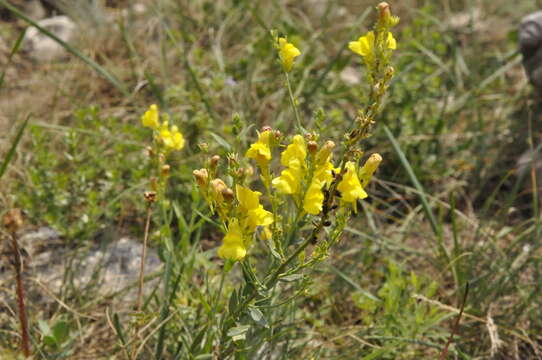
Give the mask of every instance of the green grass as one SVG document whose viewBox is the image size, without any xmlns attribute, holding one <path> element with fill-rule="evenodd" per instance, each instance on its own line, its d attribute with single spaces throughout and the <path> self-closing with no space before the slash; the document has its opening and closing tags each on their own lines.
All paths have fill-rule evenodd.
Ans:
<svg viewBox="0 0 542 360">
<path fill-rule="evenodd" d="M 269 35 L 270 28 L 284 34 L 303 51 L 291 78 L 304 128 L 318 129 L 324 138 L 339 138 L 350 126 L 358 108 L 367 101 L 368 87 L 360 61 L 345 46 L 366 31 L 374 19 L 373 2 L 323 1 L 160 1 L 151 2 L 144 13 L 119 19 L 92 35 L 83 32 L 69 49 L 77 57 L 55 65 L 33 64 L 31 87 L 2 67 L 2 90 L 11 96 L 43 96 L 47 101 L 28 102 L 8 111 L 11 126 L 0 142 L 2 157 L 0 208 L 23 207 L 33 224 L 47 224 L 59 230 L 70 247 L 86 249 L 105 232 L 115 239 L 124 233 L 142 239 L 145 211 L 142 196 L 150 169 L 144 150 L 150 134 L 140 126 L 139 117 L 150 103 L 157 103 L 184 132 L 188 147 L 171 159 L 170 216 L 164 224 L 156 210 L 152 227 L 169 233 L 181 256 L 170 259 L 151 230 L 151 241 L 166 265 L 159 275 L 163 284 L 145 299 L 142 317 L 130 317 L 131 304 L 116 304 L 114 295 L 97 294 L 91 285 L 82 295 L 68 283 L 52 304 L 28 304 L 36 358 L 50 359 L 127 357 L 134 339 L 141 348 L 140 359 L 203 359 L 216 357 L 215 345 L 220 339 L 237 340 L 238 359 L 405 359 L 438 358 L 450 334 L 467 282 L 470 287 L 464 315 L 449 351 L 449 359 L 497 358 L 535 359 L 542 350 L 541 226 L 536 196 L 528 172 L 521 181 L 514 164 L 522 152 L 539 144 L 538 110 L 523 76 L 515 38 L 516 23 L 536 5 L 480 1 L 481 18 L 456 30 L 449 23 L 458 13 L 473 14 L 474 2 L 409 1 L 391 5 L 402 21 L 395 32 L 399 45 L 393 60 L 396 73 L 375 131 L 365 149 L 382 153 L 384 159 L 367 200 L 327 260 L 299 277 L 280 282 L 281 290 L 254 304 L 239 323 L 212 322 L 214 315 L 235 311 L 251 286 L 257 286 L 250 269 L 237 266 L 222 280 L 222 263 L 215 255 L 221 235 L 193 184 L 191 171 L 202 166 L 200 143 L 208 143 L 208 152 L 226 158 L 229 148 L 244 148 L 263 125 L 270 125 L 287 135 L 295 131 L 295 118 Z M 0 353 L 17 354 L 17 324 L 13 315 L 0 321 Z M 15 23 L 5 23 L 0 30 L 9 35 L 9 44 L 17 44 L 20 32 Z M 27 65 L 20 50 L 9 57 L 8 70 Z M 6 292 L 4 308 L 15 309 L 14 293 Z M 134 321 L 144 328 L 143 342 L 133 336 Z M 266 254 L 255 252 L 255 260 L 267 261 Z"/>
</svg>

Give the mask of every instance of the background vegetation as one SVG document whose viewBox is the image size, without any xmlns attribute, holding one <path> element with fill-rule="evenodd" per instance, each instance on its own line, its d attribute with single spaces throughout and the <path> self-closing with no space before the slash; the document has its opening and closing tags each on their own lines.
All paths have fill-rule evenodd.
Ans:
<svg viewBox="0 0 542 360">
<path fill-rule="evenodd" d="M 380 125 L 371 139 L 371 150 L 380 152 L 384 159 L 366 202 L 329 258 L 308 274 L 304 292 L 283 312 L 265 320 L 275 329 L 272 336 L 257 337 L 259 315 L 254 315 L 254 339 L 266 339 L 268 348 L 246 341 L 246 348 L 255 349 L 250 358 L 297 359 L 397 359 L 436 358 L 447 341 L 468 281 L 470 287 L 464 314 L 449 354 L 450 358 L 538 359 L 542 356 L 541 224 L 537 192 L 537 161 L 518 166 L 520 155 L 538 148 L 540 134 L 538 101 L 525 79 L 517 50 L 516 27 L 522 16 L 541 7 L 540 1 L 413 1 L 389 2 L 401 21 L 395 32 L 399 47 L 394 56 L 395 77 L 380 118 Z M 82 0 L 71 3 L 50 1 L 76 19 L 82 30 L 71 44 L 114 77 L 124 92 L 75 55 L 55 64 L 31 62 L 23 48 L 7 59 L 26 23 L 8 11 L 2 13 L 0 70 L 5 73 L 0 90 L 0 145 L 5 158 L 22 123 L 31 116 L 21 142 L 0 181 L 0 211 L 16 206 L 26 210 L 31 224 L 52 226 L 62 234 L 62 241 L 73 250 L 87 248 L 106 237 L 116 239 L 125 234 L 141 239 L 145 211 L 142 196 L 149 170 L 143 154 L 149 133 L 140 126 L 139 117 L 150 103 L 157 103 L 182 127 L 188 146 L 173 160 L 171 196 L 176 207 L 174 235 L 186 242 L 191 255 L 178 273 L 176 290 L 165 305 L 150 295 L 144 324 L 154 320 L 144 358 L 154 358 L 156 342 L 165 341 L 164 358 L 174 358 L 178 346 L 191 348 L 194 359 L 212 358 L 212 331 L 197 318 L 215 309 L 204 300 L 218 285 L 222 262 L 214 256 L 221 237 L 207 220 L 202 202 L 195 193 L 191 172 L 201 164 L 199 143 L 208 143 L 211 152 L 224 156 L 233 142 L 249 143 L 264 124 L 289 134 L 294 123 L 269 32 L 274 27 L 302 50 L 297 69 L 292 75 L 304 122 L 330 138 L 338 138 L 347 128 L 368 91 L 360 61 L 347 50 L 347 43 L 364 33 L 373 21 L 373 1 L 248 1 L 242 0 L 148 1 L 143 12 L 131 11 L 129 2 L 108 2 L 107 7 L 81 13 Z M 116 298 L 93 293 L 89 286 L 83 297 L 67 283 L 50 305 L 28 304 L 32 337 L 40 358 L 124 358 L 122 328 L 129 328 L 131 305 L 112 305 Z M 0 350 L 6 357 L 17 349 L 17 317 L 4 316 L 1 323 Z M 166 325 L 158 323 L 163 309 L 177 309 Z M 0 306 L 14 310 L 13 289 Z M 238 138 L 231 133 L 234 125 L 251 129 Z M 224 284 L 228 292 L 237 285 L 235 275 Z"/>
</svg>

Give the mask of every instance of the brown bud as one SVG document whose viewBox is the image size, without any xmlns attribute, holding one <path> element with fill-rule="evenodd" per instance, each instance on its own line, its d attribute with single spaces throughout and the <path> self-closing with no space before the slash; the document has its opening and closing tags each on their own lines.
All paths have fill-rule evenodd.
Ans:
<svg viewBox="0 0 542 360">
<path fill-rule="evenodd" d="M 162 176 L 166 177 L 167 176 L 169 175 L 170 169 L 170 165 L 166 164 L 162 166 L 161 171 Z"/>
<path fill-rule="evenodd" d="M 318 144 L 314 141 L 309 141 L 307 144 L 307 148 L 309 152 L 310 153 L 314 155 L 316 152 L 318 148 Z"/>
<path fill-rule="evenodd" d="M 151 146 L 147 146 L 146 149 L 147 152 L 149 157 L 153 157 L 155 154 L 154 150 Z"/>
<path fill-rule="evenodd" d="M 203 168 L 199 170 L 194 170 L 193 173 L 194 176 L 199 187 L 200 186 L 202 188 L 206 187 L 208 179 L 208 173 L 206 169 L 204 168 Z"/>
<path fill-rule="evenodd" d="M 390 7 L 388 3 L 386 2 L 382 2 L 378 4 L 378 7 L 379 15 L 381 19 L 386 19 L 390 17 L 391 15 Z"/>
<path fill-rule="evenodd" d="M 229 202 L 233 201 L 234 197 L 234 193 L 232 189 L 228 188 L 224 189 L 223 189 L 221 193 L 225 201 Z"/>
<path fill-rule="evenodd" d="M 278 140 L 280 138 L 282 134 L 281 134 L 280 130 L 275 130 L 275 136 Z"/>
<path fill-rule="evenodd" d="M 245 169 L 241 167 L 238 169 L 237 170 L 237 176 L 242 177 L 245 175 Z"/>
<path fill-rule="evenodd" d="M 165 163 L 165 159 L 166 159 L 164 154 L 162 153 L 160 153 L 159 156 L 159 162 L 161 163 Z"/>
<path fill-rule="evenodd" d="M 220 157 L 219 155 L 215 155 L 211 157 L 210 163 L 211 169 L 216 169 L 218 163 L 220 159 Z"/>
<path fill-rule="evenodd" d="M 198 146 L 202 152 L 207 152 L 209 147 L 208 148 L 208 144 L 206 143 L 200 143 Z"/>
<path fill-rule="evenodd" d="M 144 193 L 144 197 L 146 201 L 150 203 L 154 203 L 156 200 L 156 192 L 152 191 L 145 191 Z"/>
<path fill-rule="evenodd" d="M 262 132 L 269 131 L 273 130 L 272 129 L 271 127 L 266 125 L 267 126 L 263 126 L 262 128 Z"/>
<path fill-rule="evenodd" d="M 8 231 L 12 234 L 16 233 L 20 229 L 24 222 L 24 214 L 22 210 L 18 208 L 15 208 L 8 211 L 3 217 L 3 224 Z"/>
</svg>

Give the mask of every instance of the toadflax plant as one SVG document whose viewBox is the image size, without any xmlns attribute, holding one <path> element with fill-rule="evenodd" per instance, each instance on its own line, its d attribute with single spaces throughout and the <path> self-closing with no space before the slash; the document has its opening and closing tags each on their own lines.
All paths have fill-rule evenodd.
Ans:
<svg viewBox="0 0 542 360">
<path fill-rule="evenodd" d="M 248 147 L 229 154 L 224 162 L 217 154 L 208 158 L 202 168 L 193 171 L 198 191 L 215 218 L 203 217 L 210 223 L 217 225 L 224 234 L 215 254 L 225 260 L 218 287 L 205 280 L 206 291 L 190 284 L 192 277 L 191 266 L 198 261 L 194 253 L 176 245 L 172 240 L 170 205 L 166 190 L 170 167 L 166 164 L 169 154 L 184 147 L 184 138 L 176 126 L 170 126 L 166 114 L 160 123 L 157 106 L 152 105 L 142 118 L 143 125 L 154 130 L 154 147 L 148 150 L 157 165 L 152 181 L 153 193 L 147 194 L 148 212 L 145 236 L 145 242 L 149 232 L 150 210 L 155 201 L 161 204 L 162 224 L 160 230 L 165 266 L 155 358 L 162 358 L 164 351 L 173 354 L 171 358 L 222 359 L 233 357 L 241 359 L 277 358 L 274 348 L 280 346 L 287 354 L 291 345 L 288 333 L 293 321 L 290 309 L 295 299 L 303 294 L 310 282 L 303 272 L 326 258 L 331 248 L 339 241 L 351 215 L 358 211 L 357 203 L 369 196 L 365 189 L 382 161 L 380 154 L 365 155 L 360 143 L 369 136 L 394 71 L 389 61 L 397 45 L 390 30 L 400 20 L 391 14 L 388 3 L 380 3 L 378 7 L 378 19 L 373 30 L 349 44 L 350 50 L 359 55 L 367 69 L 367 80 L 370 85 L 369 100 L 358 112 L 349 130 L 342 139 L 326 139 L 314 130 L 305 128 L 292 89 L 289 74 L 296 69 L 296 59 L 302 52 L 285 37 L 272 34 L 284 75 L 298 133 L 286 135 L 270 127 L 264 127 L 257 133 L 257 140 Z M 136 327 L 139 347 L 134 346 L 130 358 L 136 358 L 145 345 Z M 185 288 L 196 292 L 194 299 L 189 300 L 175 291 Z M 141 311 L 143 267 L 136 310 Z M 183 220 L 179 226 L 193 229 Z M 236 267 L 241 271 L 242 281 L 237 275 Z M 166 342 L 168 333 L 174 344 Z M 185 286 L 180 280 L 185 276 Z"/>
<path fill-rule="evenodd" d="M 302 279 L 302 271 L 325 259 L 331 247 L 338 242 L 351 214 L 357 212 L 357 202 L 367 197 L 366 187 L 383 159 L 378 153 L 371 154 L 362 162 L 364 155 L 360 142 L 370 135 L 384 95 L 393 75 L 390 59 L 397 43 L 390 30 L 400 20 L 391 15 L 389 5 L 382 2 L 378 7 L 379 16 L 374 29 L 358 39 L 349 43 L 349 48 L 361 57 L 367 69 L 367 79 L 371 87 L 368 104 L 359 110 L 351 128 L 337 147 L 336 141 L 322 138 L 317 132 L 304 128 L 291 89 L 289 73 L 294 70 L 295 59 L 302 53 L 284 37 L 274 37 L 290 96 L 299 133 L 289 137 L 270 127 L 264 127 L 258 134 L 258 139 L 240 155 L 229 153 L 226 169 L 221 171 L 218 155 L 209 159 L 205 167 L 193 172 L 199 190 L 212 212 L 218 217 L 224 236 L 216 254 L 226 261 L 225 274 L 238 262 L 242 269 L 245 283 L 231 292 L 228 312 L 222 315 L 220 323 L 222 336 L 216 349 L 219 358 L 224 358 L 235 352 L 246 353 L 260 347 L 262 338 L 255 341 L 257 330 L 246 326 L 247 316 L 255 320 L 265 319 L 270 306 L 278 306 L 281 291 L 280 280 Z M 267 253 L 269 261 L 262 263 L 252 253 Z M 295 293 L 295 285 L 287 293 Z M 300 281 L 299 288 L 305 286 Z"/>
</svg>

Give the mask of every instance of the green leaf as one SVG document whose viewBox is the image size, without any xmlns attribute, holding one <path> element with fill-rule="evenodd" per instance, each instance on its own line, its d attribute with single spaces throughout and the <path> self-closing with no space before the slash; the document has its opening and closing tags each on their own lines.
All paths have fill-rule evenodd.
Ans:
<svg viewBox="0 0 542 360">
<path fill-rule="evenodd" d="M 55 339 L 57 344 L 59 345 L 65 342 L 69 337 L 69 326 L 67 322 L 62 320 L 56 323 L 52 328 L 52 333 Z"/>
<path fill-rule="evenodd" d="M 236 327 L 235 327 L 228 330 L 227 335 L 232 338 L 233 341 L 245 340 L 246 338 L 246 334 L 250 328 L 250 325 L 241 325 Z"/>
<path fill-rule="evenodd" d="M 213 137 L 215 141 L 225 148 L 227 151 L 231 151 L 231 146 L 225 139 L 218 135 L 212 132 L 209 132 L 209 134 Z"/>
<path fill-rule="evenodd" d="M 287 275 L 283 277 L 280 278 L 280 281 L 288 282 L 292 282 L 297 281 L 303 279 L 303 275 L 301 274 L 290 274 L 292 275 Z"/>
<path fill-rule="evenodd" d="M 269 328 L 269 326 L 264 316 L 264 315 L 258 308 L 254 307 L 249 307 L 249 314 L 254 321 L 259 325 L 266 328 Z"/>
</svg>

